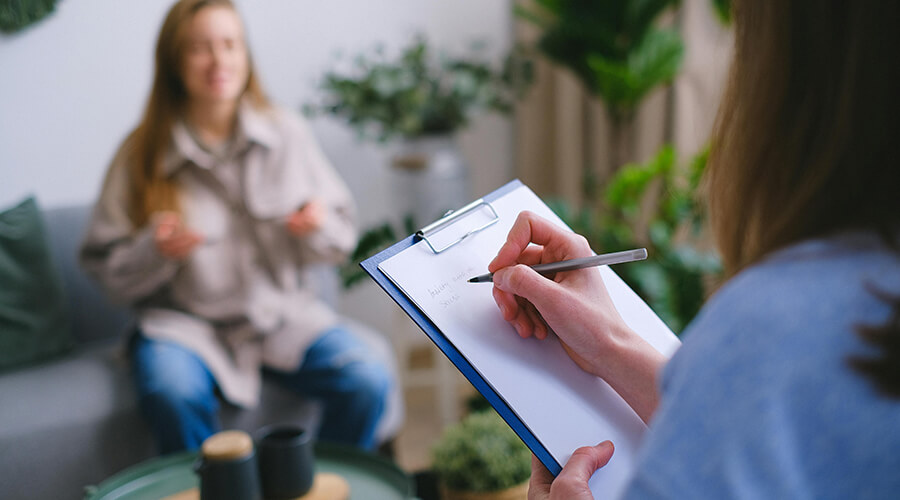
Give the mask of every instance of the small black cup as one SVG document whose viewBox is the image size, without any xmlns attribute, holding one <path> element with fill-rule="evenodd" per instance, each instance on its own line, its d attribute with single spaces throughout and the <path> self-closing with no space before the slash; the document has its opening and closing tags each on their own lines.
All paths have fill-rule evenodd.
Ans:
<svg viewBox="0 0 900 500">
<path fill-rule="evenodd" d="M 200 500 L 262 500 L 257 462 L 250 436 L 238 431 L 224 431 L 208 438 L 204 443 L 201 454 L 194 466 L 194 471 L 200 476 Z"/>
<path fill-rule="evenodd" d="M 314 455 L 312 435 L 302 427 L 290 425 L 274 425 L 265 427 L 258 432 L 257 446 L 259 470 L 263 496 L 267 500 L 293 499 L 304 495 L 312 488 L 314 473 Z"/>
</svg>

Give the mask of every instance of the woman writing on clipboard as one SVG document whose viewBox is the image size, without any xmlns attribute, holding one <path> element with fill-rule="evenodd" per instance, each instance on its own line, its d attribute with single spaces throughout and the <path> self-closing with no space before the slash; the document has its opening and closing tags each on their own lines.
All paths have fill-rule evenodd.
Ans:
<svg viewBox="0 0 900 500">
<path fill-rule="evenodd" d="M 893 2 L 734 1 L 736 48 L 730 81 L 717 122 L 707 180 L 712 226 L 729 277 L 683 334 L 684 344 L 668 363 L 625 324 L 610 301 L 597 269 L 560 273 L 550 281 L 523 265 L 582 257 L 592 253 L 585 240 L 529 213 L 521 215 L 489 269 L 494 273 L 494 297 L 505 319 L 524 337 L 557 335 L 579 367 L 606 380 L 649 425 L 626 498 L 895 498 L 900 490 L 900 183 L 900 147 L 893 131 L 900 116 L 900 64 L 883 58 L 900 50 L 900 4 Z M 587 480 L 614 455 L 613 445 L 607 442 L 578 449 L 555 479 L 534 459 L 529 497 L 533 499 L 591 499 Z"/>
<path fill-rule="evenodd" d="M 204 439 L 218 430 L 219 395 L 232 404 L 248 407 L 258 403 L 262 371 L 300 394 L 323 401 L 324 409 L 319 438 L 369 448 L 374 445 L 374 430 L 382 413 L 390 380 L 386 368 L 371 358 L 365 346 L 316 295 L 304 272 L 311 264 L 340 262 L 355 247 L 354 206 L 348 191 L 319 148 L 310 130 L 300 118 L 267 103 L 247 49 L 242 22 L 230 0 L 181 0 L 170 9 L 158 36 L 154 81 L 143 119 L 122 145 L 108 171 L 82 250 L 82 264 L 117 300 L 135 305 L 139 326 L 129 346 L 140 407 L 163 453 L 198 448 Z"/>
</svg>

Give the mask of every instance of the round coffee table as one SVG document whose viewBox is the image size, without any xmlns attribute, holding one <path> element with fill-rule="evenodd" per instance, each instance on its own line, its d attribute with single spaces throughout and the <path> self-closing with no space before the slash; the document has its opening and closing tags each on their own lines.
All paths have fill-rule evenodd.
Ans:
<svg viewBox="0 0 900 500">
<path fill-rule="evenodd" d="M 414 481 L 390 460 L 350 447 L 317 442 L 315 449 L 316 461 L 316 472 L 326 472 L 338 475 L 350 484 L 350 499 L 414 499 Z M 84 500 L 158 500 L 199 486 L 199 479 L 193 471 L 193 465 L 197 458 L 196 453 L 188 452 L 151 459 L 124 470 L 96 486 L 88 487 Z"/>
</svg>

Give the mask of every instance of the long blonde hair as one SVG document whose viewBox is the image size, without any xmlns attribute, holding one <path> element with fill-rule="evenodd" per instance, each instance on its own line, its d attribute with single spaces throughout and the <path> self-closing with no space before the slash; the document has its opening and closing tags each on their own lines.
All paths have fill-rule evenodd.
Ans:
<svg viewBox="0 0 900 500">
<path fill-rule="evenodd" d="M 163 169 L 163 162 L 172 140 L 172 128 L 185 109 L 189 97 L 180 74 L 185 43 L 185 28 L 197 12 L 204 8 L 213 6 L 229 8 L 236 12 L 234 4 L 229 0 L 180 0 L 171 7 L 160 30 L 155 51 L 155 70 L 152 88 L 141 121 L 126 141 L 127 147 L 125 152 L 129 171 L 129 215 L 135 227 L 141 227 L 146 224 L 152 213 L 163 210 L 179 210 L 178 190 L 175 181 L 166 175 Z M 255 107 L 263 108 L 269 105 L 256 74 L 248 47 L 248 78 L 242 97 Z"/>
</svg>

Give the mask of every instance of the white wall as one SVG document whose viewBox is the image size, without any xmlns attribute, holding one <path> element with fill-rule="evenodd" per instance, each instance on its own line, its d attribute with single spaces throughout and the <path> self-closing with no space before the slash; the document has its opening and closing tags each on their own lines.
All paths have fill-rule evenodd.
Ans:
<svg viewBox="0 0 900 500">
<path fill-rule="evenodd" d="M 87 202 L 97 195 L 104 172 L 116 146 L 138 120 L 150 84 L 155 36 L 170 0 L 70 0 L 60 2 L 52 16 L 16 35 L 0 35 L 0 195 L 0 207 L 6 207 L 32 192 L 45 207 Z M 371 49 L 382 41 L 389 52 L 407 42 L 415 32 L 424 32 L 434 45 L 457 52 L 475 37 L 489 42 L 488 54 L 496 59 L 511 45 L 511 0 L 264 0 L 237 0 L 246 22 L 249 40 L 264 85 L 273 101 L 295 109 L 317 97 L 316 78 L 335 65 L 335 53 L 353 54 Z M 312 123 L 320 142 L 357 197 L 363 225 L 376 224 L 391 214 L 385 176 L 386 148 L 357 142 L 354 133 L 335 119 L 318 118 Z M 512 130 L 505 117 L 481 116 L 461 138 L 464 153 L 473 167 L 474 195 L 480 195 L 508 181 L 512 174 Z"/>
</svg>

